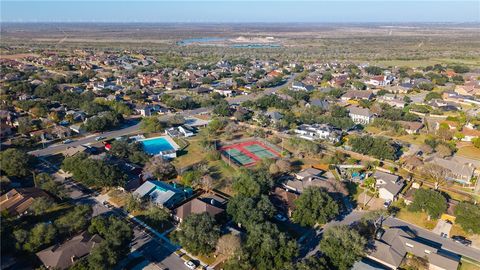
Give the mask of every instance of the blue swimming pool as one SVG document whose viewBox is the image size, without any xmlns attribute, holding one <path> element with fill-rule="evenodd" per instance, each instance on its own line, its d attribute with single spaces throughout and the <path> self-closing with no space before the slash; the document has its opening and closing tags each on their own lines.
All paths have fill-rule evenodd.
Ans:
<svg viewBox="0 0 480 270">
<path fill-rule="evenodd" d="M 153 155 L 157 155 L 165 151 L 176 150 L 176 146 L 171 144 L 167 138 L 165 137 L 158 137 L 154 138 L 143 140 L 141 142 L 145 151 L 149 154 Z"/>
</svg>

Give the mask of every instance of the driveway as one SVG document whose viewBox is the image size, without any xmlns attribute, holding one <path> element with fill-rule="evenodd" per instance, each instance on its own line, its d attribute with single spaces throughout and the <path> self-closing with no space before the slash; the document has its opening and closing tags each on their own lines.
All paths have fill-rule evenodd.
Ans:
<svg viewBox="0 0 480 270">
<path fill-rule="evenodd" d="M 443 236 L 449 237 L 450 235 L 450 231 L 452 227 L 452 224 L 444 220 L 440 219 L 439 219 L 437 223 L 437 224 L 433 230 L 434 233 L 438 235 Z"/>
</svg>

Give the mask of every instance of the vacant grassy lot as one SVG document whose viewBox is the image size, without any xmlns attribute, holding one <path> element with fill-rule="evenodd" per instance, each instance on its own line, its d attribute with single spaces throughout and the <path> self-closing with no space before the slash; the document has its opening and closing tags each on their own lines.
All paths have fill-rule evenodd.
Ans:
<svg viewBox="0 0 480 270">
<path fill-rule="evenodd" d="M 468 146 L 462 147 L 458 149 L 457 155 L 462 156 L 473 159 L 480 160 L 480 149 L 472 145 Z"/>
<path fill-rule="evenodd" d="M 418 212 L 411 212 L 404 208 L 401 208 L 400 212 L 398 213 L 396 217 L 403 220 L 416 225 L 420 227 L 427 228 L 425 229 L 432 230 L 435 226 L 438 220 L 428 220 L 427 215 L 426 213 Z"/>
<path fill-rule="evenodd" d="M 461 263 L 458 269 L 459 270 L 476 270 L 480 269 L 480 262 L 473 261 L 468 259 L 462 258 L 461 261 Z"/>
</svg>

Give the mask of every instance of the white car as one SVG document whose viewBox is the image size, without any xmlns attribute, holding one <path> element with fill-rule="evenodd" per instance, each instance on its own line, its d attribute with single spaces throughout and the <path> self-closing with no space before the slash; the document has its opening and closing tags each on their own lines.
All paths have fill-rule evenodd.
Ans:
<svg viewBox="0 0 480 270">
<path fill-rule="evenodd" d="M 103 136 L 99 136 L 95 138 L 96 141 L 100 141 L 105 139 L 107 138 Z"/>
<path fill-rule="evenodd" d="M 386 200 L 383 205 L 385 208 L 388 208 L 392 202 L 391 200 Z"/>
<path fill-rule="evenodd" d="M 193 261 L 189 260 L 191 261 L 186 261 L 184 264 L 190 269 L 195 269 L 196 267 L 196 265 Z"/>
<path fill-rule="evenodd" d="M 278 221 L 285 222 L 287 219 L 285 216 L 279 213 L 275 215 L 274 218 L 278 220 Z"/>
<path fill-rule="evenodd" d="M 73 140 L 69 139 L 67 139 L 63 141 L 63 144 L 68 144 L 73 142 Z"/>
</svg>

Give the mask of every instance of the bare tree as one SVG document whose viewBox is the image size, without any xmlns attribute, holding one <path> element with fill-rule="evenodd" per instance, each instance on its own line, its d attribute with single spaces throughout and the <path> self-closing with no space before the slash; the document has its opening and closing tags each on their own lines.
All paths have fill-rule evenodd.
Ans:
<svg viewBox="0 0 480 270">
<path fill-rule="evenodd" d="M 159 179 L 160 180 L 167 180 L 171 178 L 176 176 L 177 173 L 175 167 L 169 162 L 161 157 L 155 156 L 157 157 L 152 158 L 149 162 L 147 162 L 143 170 L 144 172 L 144 177 L 148 179 L 148 178 L 155 177 Z"/>
<path fill-rule="evenodd" d="M 431 181 L 434 182 L 434 189 L 437 190 L 441 186 L 446 185 L 447 181 L 446 177 L 448 173 L 448 169 L 434 163 L 428 163 L 423 166 L 421 170 L 422 176 Z"/>
<path fill-rule="evenodd" d="M 241 240 L 239 236 L 232 234 L 228 234 L 221 236 L 217 243 L 216 250 L 216 254 L 221 254 L 227 257 L 227 258 L 231 258 L 235 253 L 236 251 L 240 249 L 241 245 Z"/>
<path fill-rule="evenodd" d="M 201 179 L 201 183 L 200 183 L 202 187 L 205 191 L 210 192 L 213 188 L 213 178 L 209 175 L 204 175 Z"/>
</svg>

